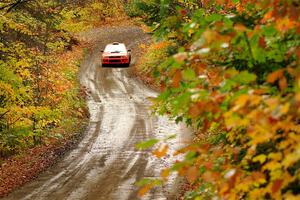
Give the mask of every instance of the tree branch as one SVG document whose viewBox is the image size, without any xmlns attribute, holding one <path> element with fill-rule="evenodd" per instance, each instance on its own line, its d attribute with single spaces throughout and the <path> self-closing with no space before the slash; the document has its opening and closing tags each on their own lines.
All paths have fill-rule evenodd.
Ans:
<svg viewBox="0 0 300 200">
<path fill-rule="evenodd" d="M 21 4 L 25 3 L 29 1 L 32 1 L 30 0 L 18 0 L 14 2 L 3 6 L 1 8 L 0 6 L 0 10 L 4 10 L 4 9 L 8 8 L 6 12 L 8 13 L 9 12 L 15 8 L 16 7 L 20 5 Z"/>
<path fill-rule="evenodd" d="M 2 119 L 6 114 L 10 112 L 10 110 L 7 110 L 7 111 L 3 113 L 0 115 L 0 119 Z"/>
</svg>

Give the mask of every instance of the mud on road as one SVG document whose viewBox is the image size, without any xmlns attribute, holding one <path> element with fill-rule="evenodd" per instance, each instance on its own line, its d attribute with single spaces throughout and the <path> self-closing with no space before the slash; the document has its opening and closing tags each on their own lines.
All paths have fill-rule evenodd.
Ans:
<svg viewBox="0 0 300 200">
<path fill-rule="evenodd" d="M 159 177 L 161 169 L 170 165 L 173 158 L 157 159 L 151 155 L 151 151 L 139 151 L 134 147 L 138 142 L 152 138 L 163 138 L 171 134 L 177 134 L 176 138 L 169 143 L 170 149 L 170 154 L 184 144 L 187 136 L 183 136 L 187 130 L 183 125 L 177 125 L 164 117 L 153 116 L 149 110 L 150 103 L 147 97 L 155 97 L 157 94 L 131 75 L 131 68 L 101 68 L 100 52 L 106 44 L 116 41 L 125 43 L 132 51 L 132 65 L 139 58 L 139 44 L 149 41 L 149 37 L 137 27 L 133 26 L 107 27 L 100 29 L 94 29 L 85 35 L 96 43 L 94 48 L 81 64 L 80 79 L 82 85 L 86 87 L 90 92 L 87 102 L 90 113 L 90 121 L 84 137 L 77 147 L 69 153 L 57 164 L 42 174 L 35 180 L 27 184 L 4 199 L 13 200 L 19 199 L 26 200 L 44 199 L 51 200 L 130 200 L 139 199 L 137 195 L 138 189 L 134 183 L 144 177 L 152 178 Z M 154 200 L 175 199 L 177 186 L 176 177 L 172 176 L 171 180 L 163 187 L 157 188 L 142 198 Z"/>
</svg>

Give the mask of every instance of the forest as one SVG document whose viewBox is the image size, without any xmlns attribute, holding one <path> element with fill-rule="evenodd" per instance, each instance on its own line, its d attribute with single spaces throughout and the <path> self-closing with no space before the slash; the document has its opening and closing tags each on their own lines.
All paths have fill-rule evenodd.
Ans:
<svg viewBox="0 0 300 200">
<path fill-rule="evenodd" d="M 84 91 L 80 88 L 77 78 L 77 74 L 83 53 L 81 48 L 76 48 L 79 44 L 75 35 L 80 31 L 84 31 L 103 18 L 115 15 L 117 11 L 113 6 L 116 1 L 109 1 L 105 2 L 99 1 L 47 0 L 5 0 L 0 2 L 0 154 L 2 158 L 15 154 L 27 148 L 46 143 L 68 136 L 82 119 L 86 117 L 86 111 L 84 99 Z M 95 13 L 91 17 L 90 13 Z"/>
<path fill-rule="evenodd" d="M 176 172 L 187 179 L 188 185 L 183 198 L 188 199 L 298 199 L 300 194 L 300 120 L 299 108 L 300 104 L 300 23 L 299 19 L 300 7 L 299 1 L 291 0 L 217 0 L 213 1 L 181 0 L 176 1 L 168 0 L 132 0 L 126 7 L 127 13 L 133 17 L 139 17 L 149 26 L 149 30 L 157 41 L 149 47 L 138 68 L 144 75 L 153 77 L 152 82 L 162 89 L 159 97 L 153 100 L 155 113 L 167 115 L 178 122 L 184 122 L 195 130 L 196 136 L 192 144 L 178 151 L 174 156 L 183 154 L 185 158 L 175 163 L 172 167 L 163 169 L 159 180 L 144 179 L 140 183 L 142 195 L 152 188 L 164 183 L 170 174 Z M 160 142 L 157 140 L 150 140 L 139 145 L 146 148 Z M 167 154 L 167 149 L 161 148 L 153 154 L 160 158 Z"/>
</svg>

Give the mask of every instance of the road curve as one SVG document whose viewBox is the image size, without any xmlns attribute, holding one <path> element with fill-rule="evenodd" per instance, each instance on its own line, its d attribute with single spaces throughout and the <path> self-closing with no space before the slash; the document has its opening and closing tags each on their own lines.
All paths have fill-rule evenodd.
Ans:
<svg viewBox="0 0 300 200">
<path fill-rule="evenodd" d="M 137 199 L 137 189 L 133 183 L 145 177 L 158 177 L 162 168 L 169 166 L 173 158 L 157 159 L 152 156 L 150 151 L 140 151 L 135 148 L 135 143 L 152 138 L 163 138 L 171 134 L 178 134 L 177 138 L 169 143 L 170 153 L 184 144 L 182 136 L 188 131 L 181 125 L 176 125 L 165 117 L 153 116 L 149 110 L 148 97 L 156 97 L 156 93 L 131 76 L 130 68 L 100 68 L 100 50 L 108 43 L 116 41 L 123 42 L 132 49 L 133 63 L 139 56 L 138 45 L 148 40 L 148 36 L 137 27 L 132 26 L 124 27 L 107 27 L 94 30 L 88 34 L 97 44 L 91 53 L 87 56 L 81 65 L 80 78 L 81 84 L 88 88 L 90 95 L 87 101 L 90 113 L 90 121 L 84 137 L 77 147 L 69 153 L 58 163 L 42 174 L 38 178 L 12 193 L 4 199 L 11 200 L 65 200 L 132 200 Z M 141 199 L 153 200 L 176 199 L 173 193 L 176 189 L 175 176 L 163 187 L 155 189 Z"/>
</svg>

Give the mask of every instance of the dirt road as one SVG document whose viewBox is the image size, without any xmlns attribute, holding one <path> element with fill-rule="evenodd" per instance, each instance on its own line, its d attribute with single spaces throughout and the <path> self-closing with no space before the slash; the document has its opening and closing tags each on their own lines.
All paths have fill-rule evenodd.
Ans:
<svg viewBox="0 0 300 200">
<path fill-rule="evenodd" d="M 130 68 L 100 68 L 100 50 L 108 43 L 115 41 L 124 42 L 133 51 L 133 64 L 139 56 L 138 45 L 149 39 L 139 28 L 130 26 L 125 27 L 106 27 L 102 29 L 96 29 L 86 35 L 96 42 L 95 48 L 84 60 L 81 65 L 80 82 L 92 92 L 87 101 L 91 117 L 89 125 L 84 137 L 77 147 L 67 155 L 57 164 L 34 180 L 10 195 L 3 199 L 14 200 L 18 199 L 27 200 L 43 199 L 52 200 L 132 200 L 137 199 L 137 189 L 134 183 L 144 177 L 158 177 L 162 168 L 170 165 L 172 157 L 165 159 L 157 159 L 152 156 L 150 151 L 140 151 L 135 148 L 135 143 L 152 138 L 164 138 L 168 135 L 178 133 L 177 138 L 170 142 L 171 152 L 183 145 L 182 134 L 187 131 L 184 126 L 176 125 L 164 117 L 153 116 L 149 110 L 148 97 L 155 97 L 157 93 L 148 88 L 130 75 Z M 164 187 L 156 189 L 142 198 L 154 200 L 167 199 L 176 199 L 173 194 L 176 189 L 175 176 Z"/>
</svg>

